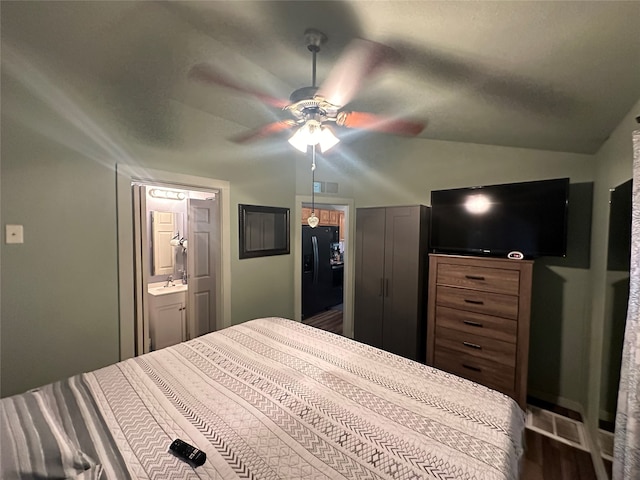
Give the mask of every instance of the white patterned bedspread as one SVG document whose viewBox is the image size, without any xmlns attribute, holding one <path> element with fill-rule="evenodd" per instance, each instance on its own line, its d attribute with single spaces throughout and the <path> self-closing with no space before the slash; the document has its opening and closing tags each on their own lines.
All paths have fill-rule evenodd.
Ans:
<svg viewBox="0 0 640 480">
<path fill-rule="evenodd" d="M 0 401 L 2 478 L 19 478 L 29 474 L 53 477 L 62 469 L 63 475 L 84 478 L 146 478 L 181 479 L 197 478 L 314 479 L 517 479 L 525 415 L 512 399 L 477 384 L 363 344 L 289 320 L 268 318 L 249 321 L 193 340 Z M 194 468 L 168 452 L 168 445 L 178 437 L 207 452 L 205 465 Z"/>
</svg>

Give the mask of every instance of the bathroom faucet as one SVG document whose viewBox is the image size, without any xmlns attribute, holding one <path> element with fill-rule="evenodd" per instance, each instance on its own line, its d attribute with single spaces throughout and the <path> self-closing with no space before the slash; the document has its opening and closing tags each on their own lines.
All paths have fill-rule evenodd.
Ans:
<svg viewBox="0 0 640 480">
<path fill-rule="evenodd" d="M 171 275 L 169 275 L 166 281 L 165 287 L 174 286 L 173 280 L 173 276 Z"/>
</svg>

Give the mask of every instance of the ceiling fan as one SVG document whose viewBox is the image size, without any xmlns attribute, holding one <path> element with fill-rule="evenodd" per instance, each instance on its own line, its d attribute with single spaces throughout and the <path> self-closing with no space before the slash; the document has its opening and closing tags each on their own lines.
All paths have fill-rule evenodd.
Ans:
<svg viewBox="0 0 640 480">
<path fill-rule="evenodd" d="M 391 48 L 376 42 L 360 39 L 353 40 L 342 54 L 326 79 L 320 87 L 316 86 L 316 58 L 321 46 L 327 41 L 327 36 L 318 30 L 309 29 L 304 33 L 308 49 L 312 54 L 312 85 L 296 89 L 287 101 L 238 84 L 221 71 L 210 64 L 199 64 L 192 67 L 189 73 L 190 78 L 222 86 L 251 95 L 266 104 L 287 111 L 292 118 L 271 123 L 233 138 L 236 143 L 246 143 L 289 130 L 293 132 L 288 142 L 302 152 L 307 152 L 308 146 L 317 146 L 324 153 L 339 142 L 332 125 L 348 128 L 366 130 L 406 136 L 417 136 L 424 128 L 426 124 L 410 120 L 384 116 L 363 112 L 350 111 L 344 108 L 357 93 L 362 83 L 383 66 L 393 62 L 397 57 L 396 52 Z"/>
</svg>

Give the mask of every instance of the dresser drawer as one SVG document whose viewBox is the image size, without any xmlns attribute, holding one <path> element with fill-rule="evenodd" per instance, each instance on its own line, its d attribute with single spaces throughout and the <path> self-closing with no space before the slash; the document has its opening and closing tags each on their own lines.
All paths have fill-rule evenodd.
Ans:
<svg viewBox="0 0 640 480">
<path fill-rule="evenodd" d="M 484 385 L 512 396 L 515 388 L 515 369 L 486 360 L 443 348 L 436 348 L 435 355 L 434 366 L 439 369 L 446 371 Z"/>
<path fill-rule="evenodd" d="M 506 269 L 477 266 L 462 265 L 447 263 L 439 263 L 437 272 L 436 283 L 440 285 L 445 285 L 480 290 L 488 292 L 516 295 L 519 293 L 519 271 Z"/>
<path fill-rule="evenodd" d="M 435 343 L 436 349 L 441 348 L 459 352 L 463 354 L 492 361 L 496 363 L 515 367 L 516 359 L 516 346 L 514 343 L 506 342 L 486 337 L 471 335 L 467 333 L 443 327 L 436 325 L 436 338 Z"/>
<path fill-rule="evenodd" d="M 438 285 L 436 289 L 436 299 L 437 305 L 441 305 L 468 311 L 514 319 L 518 319 L 518 296 L 499 294 Z"/>
<path fill-rule="evenodd" d="M 443 327 L 460 331 L 475 336 L 489 337 L 494 339 L 512 343 L 516 343 L 517 339 L 517 321 L 511 319 L 486 315 L 478 313 L 451 308 L 444 306 L 436 305 L 436 328 Z"/>
</svg>

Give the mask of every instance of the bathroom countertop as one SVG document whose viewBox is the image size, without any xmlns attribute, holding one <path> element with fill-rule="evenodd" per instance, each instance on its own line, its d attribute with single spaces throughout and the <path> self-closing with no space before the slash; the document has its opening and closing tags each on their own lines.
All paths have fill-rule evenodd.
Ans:
<svg viewBox="0 0 640 480">
<path fill-rule="evenodd" d="M 179 281 L 175 282 L 173 286 L 166 286 L 166 282 L 160 282 L 148 284 L 148 294 L 155 296 L 166 295 L 176 293 L 185 292 L 189 289 L 187 284 L 183 284 Z"/>
</svg>

